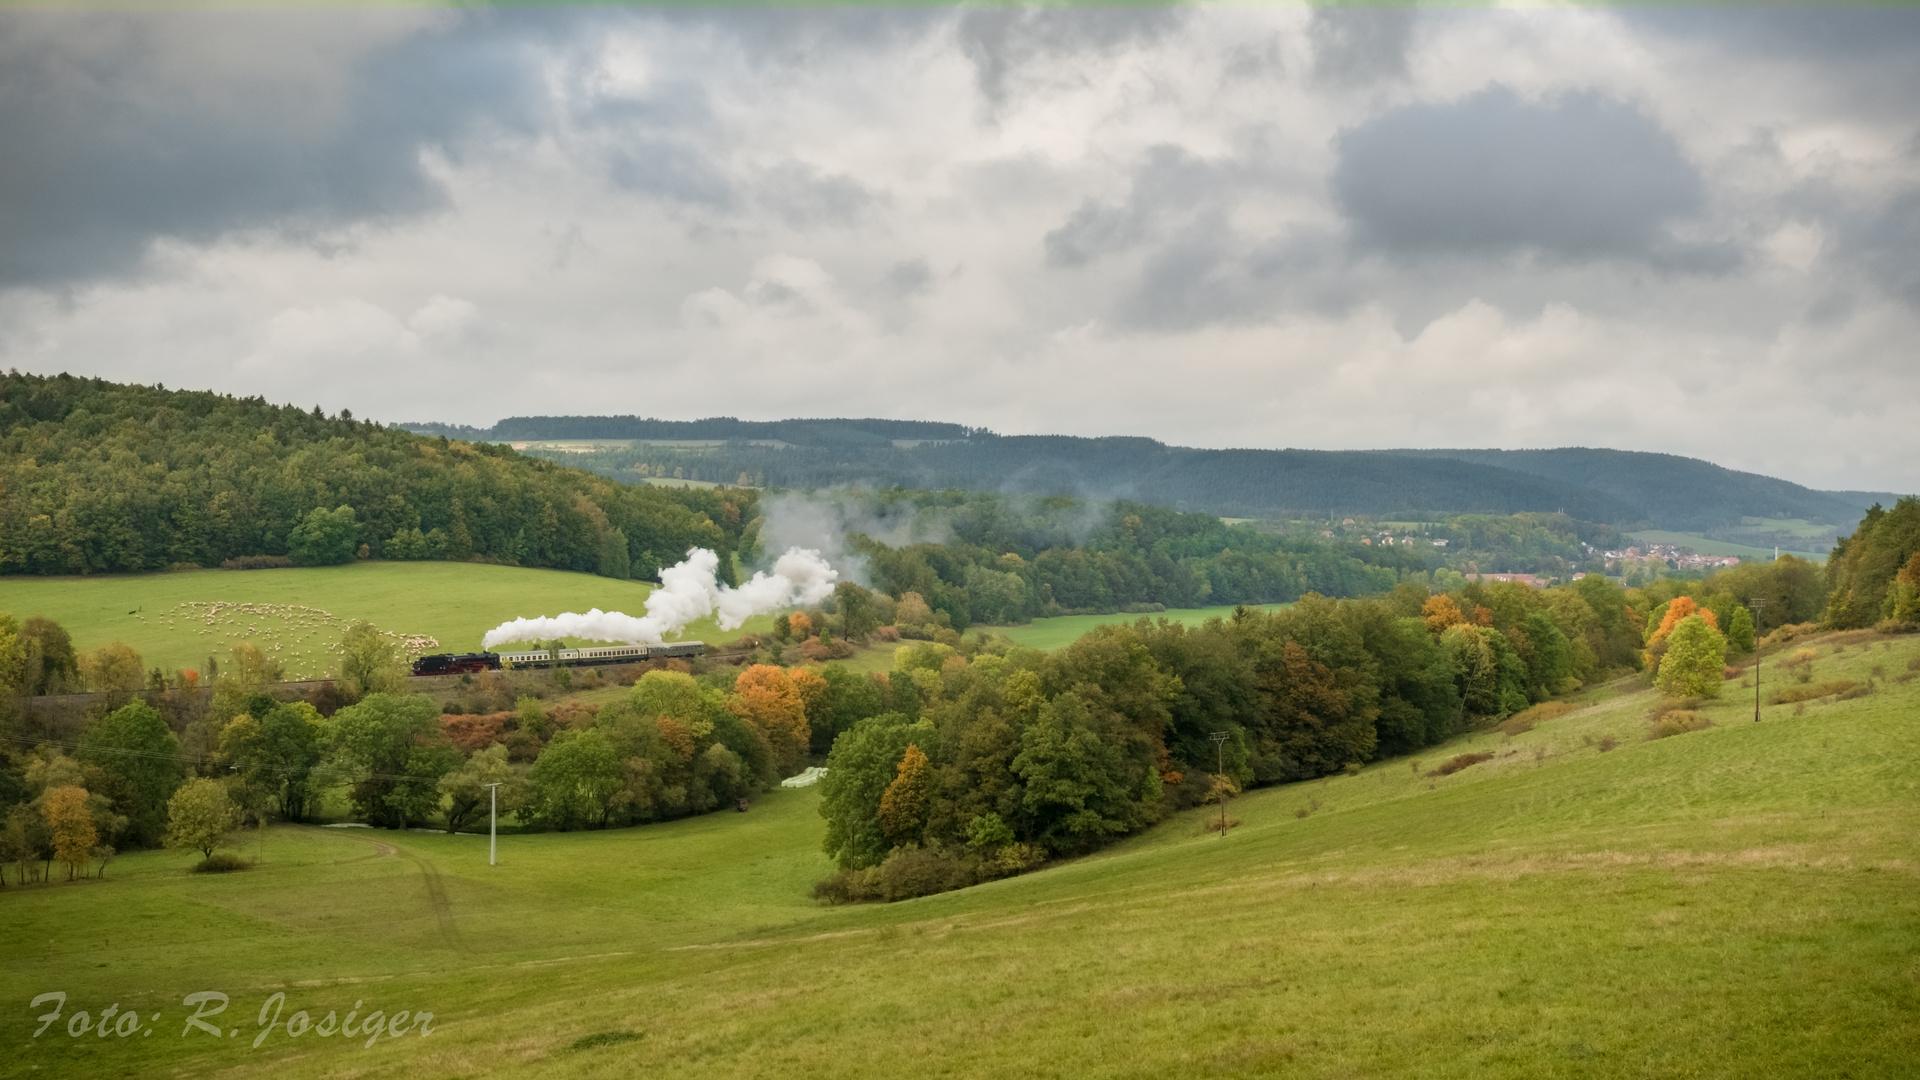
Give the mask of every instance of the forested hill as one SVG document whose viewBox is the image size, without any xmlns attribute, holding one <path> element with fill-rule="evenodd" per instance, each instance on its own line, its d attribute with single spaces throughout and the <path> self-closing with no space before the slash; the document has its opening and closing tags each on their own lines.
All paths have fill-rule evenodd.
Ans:
<svg viewBox="0 0 1920 1080">
<path fill-rule="evenodd" d="M 679 422 L 623 417 L 515 417 L 483 430 L 414 423 L 410 429 L 469 438 L 521 441 L 583 439 L 630 440 L 632 444 L 563 455 L 566 461 L 615 477 L 677 475 L 786 488 L 862 485 L 1117 497 L 1231 516 L 1262 516 L 1280 511 L 1325 516 L 1353 513 L 1382 517 L 1429 512 L 1558 512 L 1585 520 L 1689 531 L 1740 526 L 1742 517 L 1801 519 L 1849 532 L 1873 502 L 1891 505 L 1894 496 L 1868 492 L 1827 492 L 1674 455 L 1582 448 L 1530 451 L 1470 450 L 1309 451 L 1305 450 L 1206 450 L 1169 446 L 1151 439 L 999 435 L 958 425 L 876 420 L 801 420 L 745 422 L 729 418 Z M 699 439 L 723 445 L 685 446 Z"/>
<path fill-rule="evenodd" d="M 691 421 L 669 421 L 631 416 L 535 416 L 506 418 L 489 428 L 422 422 L 398 425 L 419 433 L 464 439 L 497 441 L 587 439 L 777 442 L 795 446 L 891 446 L 894 441 L 956 440 L 969 438 L 975 429 L 948 423 L 875 419 L 820 419 L 753 422 L 725 416 Z"/>
<path fill-rule="evenodd" d="M 1706 530 L 1738 523 L 1743 516 L 1809 520 L 1850 530 L 1874 502 L 1890 507 L 1899 497 L 1893 493 L 1813 490 L 1785 480 L 1725 468 L 1706 461 L 1667 454 L 1588 448 L 1564 448 L 1540 450 L 1394 450 L 1395 455 L 1450 459 L 1503 468 L 1590 489 L 1642 509 L 1661 529 Z"/>
<path fill-rule="evenodd" d="M 479 559 L 623 576 L 650 576 L 695 545 L 735 551 L 751 513 L 752 492 L 688 491 L 625 484 L 497 447 L 425 437 L 407 431 L 248 398 L 13 372 L 0 375 L 0 573 L 82 573 L 162 570 L 179 563 L 212 566 L 234 559 L 263 558 L 318 563 L 349 561 L 361 553 L 389 558 Z"/>
</svg>

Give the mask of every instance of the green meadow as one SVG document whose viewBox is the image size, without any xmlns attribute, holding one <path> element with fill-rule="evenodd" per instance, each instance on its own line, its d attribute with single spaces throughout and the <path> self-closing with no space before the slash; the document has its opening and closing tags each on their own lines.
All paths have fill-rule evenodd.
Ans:
<svg viewBox="0 0 1920 1080">
<path fill-rule="evenodd" d="M 1151 614 L 1074 615 L 1035 619 L 1031 623 L 1019 626 L 991 628 L 994 633 L 1001 634 L 1024 646 L 1045 650 L 1055 649 L 1071 643 L 1098 626 L 1120 623 L 1131 624 L 1141 618 L 1162 619 L 1180 623 L 1197 624 L 1214 617 L 1229 618 L 1235 609 L 1232 605 L 1182 609 L 1173 609 Z M 1291 605 L 1285 604 L 1253 605 L 1262 610 L 1280 610 Z"/>
<path fill-rule="evenodd" d="M 601 608 L 641 615 L 650 584 L 561 571 L 465 563 L 423 562 L 361 562 L 344 566 L 243 571 L 203 570 L 156 574 L 34 578 L 15 576 L 0 580 L 0 609 L 20 618 L 41 614 L 63 624 L 82 651 L 120 640 L 139 651 L 150 667 L 198 669 L 210 654 L 223 661 L 232 645 L 249 640 L 282 662 L 289 678 L 323 675 L 331 666 L 331 650 L 348 624 L 363 619 L 395 633 L 431 636 L 446 651 L 477 650 L 485 631 L 513 618 Z M 771 619 L 759 618 L 737 631 L 723 632 L 709 619 L 694 623 L 685 636 L 712 642 L 771 629 Z"/>
<path fill-rule="evenodd" d="M 1763 548 L 1727 541 L 1710 539 L 1697 533 L 1651 530 L 1641 530 L 1630 534 L 1635 541 L 1643 543 L 1667 543 L 1689 547 L 1700 554 L 1714 556 L 1732 555 L 1747 560 L 1771 561 L 1776 554 L 1772 547 Z M 1790 554 L 1816 562 L 1824 562 L 1826 555 L 1819 553 L 1782 548 L 1779 554 Z"/>
<path fill-rule="evenodd" d="M 1346 776 L 1255 791 L 1231 802 L 1226 836 L 1202 831 L 1211 810 L 1187 812 L 1096 855 L 980 887 L 888 906 L 821 907 L 806 895 L 825 872 L 815 789 L 770 792 L 749 810 L 619 831 L 503 836 L 498 866 L 488 867 L 485 836 L 281 826 L 258 838 L 262 864 L 240 874 L 192 876 L 189 856 L 151 851 L 117 859 L 102 879 L 0 890 L 8 963 L 0 973 L 10 1076 L 670 1077 L 1920 1077 L 1920 679 L 1898 680 L 1920 662 L 1920 637 L 1863 644 L 1816 640 L 1812 680 L 1872 682 L 1871 695 L 1767 707 L 1759 724 L 1737 680 L 1703 712 L 1715 727 L 1650 741 L 1654 694 L 1630 679 L 1585 690 L 1568 713 L 1511 735 L 1492 730 Z M 287 1018 L 409 1011 L 399 1037 L 287 1036 Z M 185 995 L 225 992 L 224 1038 L 186 1027 Z M 138 1012 L 126 1035 L 68 1034 L 76 1009 L 95 1021 L 108 1005 Z M 43 1035 L 30 1000 L 51 991 L 69 995 Z M 1492 756 L 1449 775 L 1433 775 L 1442 761 L 1467 752 Z M 261 1009 L 278 993 L 280 1016 L 258 1047 Z M 411 1026 L 422 1009 L 434 1014 L 427 1036 Z M 1791 684 L 1769 660 L 1767 685 Z"/>
</svg>

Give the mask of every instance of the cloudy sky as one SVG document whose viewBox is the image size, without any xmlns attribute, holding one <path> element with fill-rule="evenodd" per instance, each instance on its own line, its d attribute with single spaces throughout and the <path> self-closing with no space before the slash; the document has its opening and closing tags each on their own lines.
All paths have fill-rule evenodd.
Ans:
<svg viewBox="0 0 1920 1080">
<path fill-rule="evenodd" d="M 1915 490 L 1920 471 L 1920 10 L 1827 13 L 1321 10 L 1290 5 L 1094 10 L 645 10 L 0 13 L 0 366 L 233 391 L 378 418 L 482 422 L 527 413 L 636 413 L 670 418 L 852 415 L 953 420 L 1011 433 L 1140 434 L 1189 445 L 1329 448 L 1590 445 L 1684 453 L 1825 487 Z"/>
</svg>

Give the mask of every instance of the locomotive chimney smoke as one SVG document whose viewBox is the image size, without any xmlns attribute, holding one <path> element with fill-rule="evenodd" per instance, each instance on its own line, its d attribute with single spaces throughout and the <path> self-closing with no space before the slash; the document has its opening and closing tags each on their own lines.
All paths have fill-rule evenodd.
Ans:
<svg viewBox="0 0 1920 1080">
<path fill-rule="evenodd" d="M 661 572 L 661 585 L 646 599 L 646 616 L 637 618 L 617 612 L 564 613 L 558 616 L 513 619 L 488 632 L 482 640 L 486 650 L 505 643 L 571 637 L 591 640 L 654 644 L 683 631 L 688 624 L 717 610 L 720 629 L 735 630 L 749 617 L 785 607 L 818 603 L 830 595 L 839 575 L 817 551 L 790 547 L 775 563 L 771 573 L 759 572 L 736 590 L 717 581 L 718 555 L 709 549 L 691 548 L 685 560 Z"/>
</svg>

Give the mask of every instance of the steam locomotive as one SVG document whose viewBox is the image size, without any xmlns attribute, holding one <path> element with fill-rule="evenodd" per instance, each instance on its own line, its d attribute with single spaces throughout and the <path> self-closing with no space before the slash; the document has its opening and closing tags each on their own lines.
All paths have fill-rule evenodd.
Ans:
<svg viewBox="0 0 1920 1080">
<path fill-rule="evenodd" d="M 490 652 L 423 655 L 413 662 L 412 673 L 417 676 L 469 673 L 503 669 L 620 664 L 667 658 L 692 658 L 704 654 L 706 646 L 698 640 L 648 645 L 629 645 L 503 653 Z"/>
</svg>

